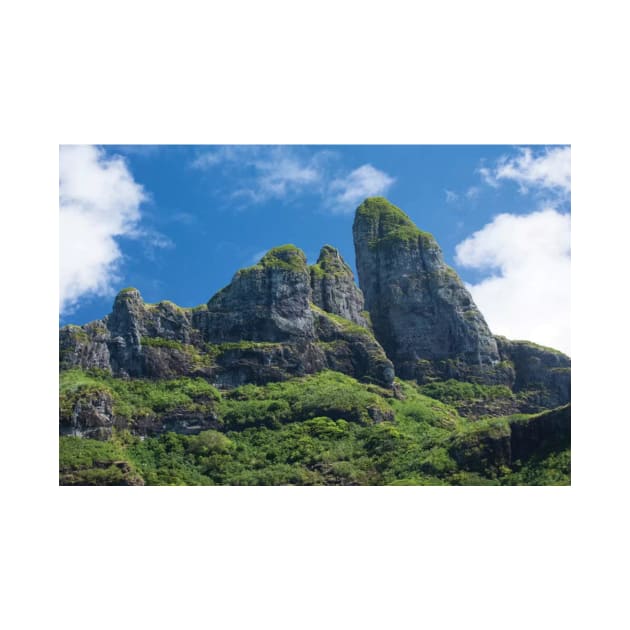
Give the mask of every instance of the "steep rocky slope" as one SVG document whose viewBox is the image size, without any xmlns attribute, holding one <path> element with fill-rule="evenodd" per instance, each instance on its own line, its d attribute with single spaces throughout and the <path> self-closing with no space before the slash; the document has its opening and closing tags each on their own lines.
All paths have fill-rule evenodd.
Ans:
<svg viewBox="0 0 630 630">
<path fill-rule="evenodd" d="M 450 378 L 497 385 L 503 383 L 516 391 L 545 390 L 539 397 L 541 407 L 565 404 L 570 396 L 570 359 L 561 353 L 524 342 L 514 342 L 493 336 L 483 316 L 455 271 L 445 263 L 441 250 L 432 235 L 418 229 L 404 212 L 382 197 L 366 199 L 357 209 L 353 229 L 359 279 L 377 338 L 394 364 L 398 376 L 420 382 Z"/>
</svg>

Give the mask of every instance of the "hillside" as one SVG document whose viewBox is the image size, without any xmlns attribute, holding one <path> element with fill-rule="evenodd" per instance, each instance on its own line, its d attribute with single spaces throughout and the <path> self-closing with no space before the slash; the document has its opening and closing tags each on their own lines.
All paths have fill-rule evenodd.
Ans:
<svg viewBox="0 0 630 630">
<path fill-rule="evenodd" d="M 101 320 L 60 329 L 60 485 L 228 484 L 377 485 L 533 485 L 570 483 L 570 359 L 556 350 L 493 335 L 463 282 L 446 263 L 433 236 L 418 229 L 404 212 L 381 197 L 366 199 L 357 209 L 353 230 L 360 289 L 356 286 L 351 270 L 335 248 L 325 244 L 315 265 L 308 266 L 304 253 L 292 244 L 271 249 L 256 265 L 236 272 L 230 284 L 198 308 L 182 308 L 170 302 L 147 304 L 135 288 L 124 289 L 116 296 L 111 314 Z"/>
</svg>

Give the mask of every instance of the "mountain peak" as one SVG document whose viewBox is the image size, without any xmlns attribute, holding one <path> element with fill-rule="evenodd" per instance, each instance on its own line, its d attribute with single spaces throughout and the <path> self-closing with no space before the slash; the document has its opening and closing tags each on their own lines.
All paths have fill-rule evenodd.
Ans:
<svg viewBox="0 0 630 630">
<path fill-rule="evenodd" d="M 352 271 L 336 248 L 325 244 L 321 249 L 317 264 L 310 266 L 313 303 L 327 312 L 343 317 L 361 326 L 370 327 L 364 312 L 364 299 L 362 293 L 356 285 Z"/>
<path fill-rule="evenodd" d="M 455 271 L 446 265 L 439 247 L 431 235 L 420 230 L 402 210 L 381 197 L 366 199 L 357 209 L 353 229 L 359 279 L 372 320 L 375 333 L 402 377 L 423 380 L 427 363 L 438 362 L 439 370 L 452 370 L 440 376 L 478 377 L 494 381 L 496 377 L 492 369 L 500 360 L 497 345 L 484 319 Z"/>
<path fill-rule="evenodd" d="M 307 262 L 304 252 L 293 244 L 287 244 L 270 249 L 263 257 L 259 263 L 264 267 L 276 267 L 296 271 L 305 271 Z"/>
</svg>

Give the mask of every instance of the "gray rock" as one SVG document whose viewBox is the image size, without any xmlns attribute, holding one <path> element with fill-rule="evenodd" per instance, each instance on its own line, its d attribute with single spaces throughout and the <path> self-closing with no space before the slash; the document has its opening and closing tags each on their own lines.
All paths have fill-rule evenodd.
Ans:
<svg viewBox="0 0 630 630">
<path fill-rule="evenodd" d="M 261 384 L 332 369 L 385 386 L 390 386 L 394 378 L 393 366 L 370 331 L 356 322 L 367 322 L 360 314 L 363 300 L 358 289 L 352 285 L 352 273 L 343 261 L 327 260 L 336 250 L 327 247 L 322 260 L 329 276 L 340 275 L 325 284 L 326 306 L 354 317 L 354 322 L 334 313 L 328 314 L 312 302 L 311 274 L 303 253 L 292 245 L 272 249 L 257 265 L 238 272 L 231 283 L 201 307 L 183 309 L 169 301 L 146 305 L 137 289 L 125 289 L 116 296 L 112 313 L 102 320 L 82 326 L 68 326 L 60 330 L 60 368 L 103 369 L 118 377 L 149 378 L 175 378 L 181 376 L 202 376 L 220 388 L 231 388 L 247 383 Z"/>
<path fill-rule="evenodd" d="M 100 390 L 86 390 L 77 392 L 74 396 L 69 409 L 60 409 L 60 434 L 97 439 L 106 439 L 110 437 L 116 421 L 113 411 L 113 401 L 109 392 Z"/>
<path fill-rule="evenodd" d="M 359 279 L 377 338 L 396 367 L 397 374 L 403 378 L 422 378 L 424 362 L 429 362 L 434 372 L 444 377 L 462 377 L 474 375 L 480 379 L 495 382 L 494 368 L 499 364 L 500 358 L 496 342 L 480 312 L 455 271 L 444 263 L 442 253 L 433 236 L 418 229 L 404 212 L 382 197 L 366 199 L 357 209 L 353 229 Z"/>
<path fill-rule="evenodd" d="M 356 285 L 352 271 L 343 259 L 337 249 L 326 244 L 321 250 L 317 263 L 310 268 L 313 303 L 325 311 L 345 318 L 359 325 L 366 327 L 370 326 L 365 310 L 363 294 Z"/>
<path fill-rule="evenodd" d="M 313 318 L 310 308 L 310 277 L 304 253 L 293 245 L 286 245 L 270 250 L 256 266 L 238 271 L 230 284 L 214 296 L 207 304 L 207 340 L 213 343 L 236 342 L 243 340 L 279 342 L 301 339 L 314 339 Z"/>
<path fill-rule="evenodd" d="M 544 408 L 550 408 L 568 404 L 571 399 L 571 359 L 559 351 L 526 341 L 513 341 L 497 335 L 496 339 L 501 356 L 503 362 L 512 365 L 514 370 L 514 377 L 510 385 L 514 392 L 520 393 L 521 404 L 520 411 L 527 412 L 534 412 Z"/>
</svg>

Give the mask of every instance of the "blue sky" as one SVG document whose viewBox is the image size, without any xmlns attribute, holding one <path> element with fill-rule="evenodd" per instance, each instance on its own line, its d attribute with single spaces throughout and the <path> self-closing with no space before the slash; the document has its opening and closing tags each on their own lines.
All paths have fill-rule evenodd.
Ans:
<svg viewBox="0 0 630 630">
<path fill-rule="evenodd" d="M 60 147 L 61 324 L 84 323 L 109 314 L 114 294 L 125 286 L 136 286 L 148 303 L 166 299 L 186 307 L 203 303 L 229 282 L 238 269 L 253 264 L 268 248 L 291 242 L 304 250 L 310 263 L 315 261 L 323 243 L 337 247 L 354 270 L 355 266 L 351 227 L 355 208 L 367 195 L 382 194 L 404 210 L 420 228 L 435 234 L 447 260 L 463 277 L 494 332 L 516 338 L 526 338 L 569 351 L 570 195 L 570 147 L 481 146 L 168 146 Z"/>
</svg>

